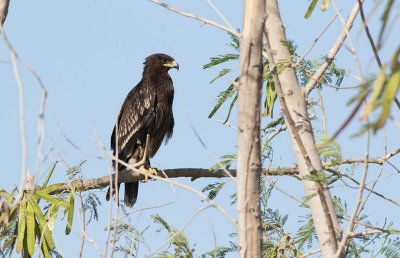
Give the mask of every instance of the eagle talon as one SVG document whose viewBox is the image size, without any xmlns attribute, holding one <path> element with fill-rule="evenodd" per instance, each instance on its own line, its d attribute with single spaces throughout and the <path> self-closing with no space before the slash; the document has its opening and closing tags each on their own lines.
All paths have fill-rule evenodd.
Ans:
<svg viewBox="0 0 400 258">
<path fill-rule="evenodd" d="M 147 169 L 143 167 L 140 168 L 140 169 L 143 173 L 144 171 L 144 178 L 143 182 L 147 182 L 149 179 L 149 178 L 148 174 L 157 175 L 158 175 L 158 169 L 154 168 L 149 168 Z"/>
</svg>

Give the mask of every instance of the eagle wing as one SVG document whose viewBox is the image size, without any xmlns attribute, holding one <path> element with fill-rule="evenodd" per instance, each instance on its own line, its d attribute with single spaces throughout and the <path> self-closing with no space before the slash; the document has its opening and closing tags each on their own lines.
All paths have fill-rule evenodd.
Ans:
<svg viewBox="0 0 400 258">
<path fill-rule="evenodd" d="M 155 122 L 155 111 L 156 95 L 150 86 L 147 80 L 142 81 L 130 91 L 123 104 L 118 118 L 118 123 L 114 127 L 111 139 L 111 146 L 116 156 L 116 143 L 118 143 L 118 158 L 127 162 L 137 150 L 139 148 L 144 146 L 148 132 L 148 130 Z M 116 126 L 118 126 L 118 130 L 116 130 Z M 118 138 L 115 137 L 117 133 Z"/>
</svg>

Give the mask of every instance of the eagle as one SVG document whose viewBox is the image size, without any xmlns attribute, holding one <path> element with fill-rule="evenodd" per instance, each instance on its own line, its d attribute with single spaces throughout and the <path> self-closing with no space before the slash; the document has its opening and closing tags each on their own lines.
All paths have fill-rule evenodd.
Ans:
<svg viewBox="0 0 400 258">
<path fill-rule="evenodd" d="M 154 173 L 154 169 L 151 168 L 149 159 L 155 155 L 164 139 L 169 140 L 173 134 L 174 120 L 172 106 L 173 105 L 174 91 L 173 82 L 168 72 L 172 68 L 179 70 L 179 66 L 172 56 L 160 53 L 148 56 L 145 60 L 142 78 L 140 81 L 128 94 L 121 108 L 111 136 L 111 147 L 114 157 L 132 165 L 142 161 L 145 162 L 138 168 L 148 173 Z M 124 202 L 127 206 L 131 207 L 136 203 L 138 192 L 139 182 L 133 182 L 129 183 L 125 183 Z M 113 166 L 117 173 L 126 167 L 113 161 Z M 106 197 L 107 201 L 115 193 L 115 189 L 111 192 L 109 187 Z M 117 185 L 119 190 L 120 184 Z"/>
</svg>

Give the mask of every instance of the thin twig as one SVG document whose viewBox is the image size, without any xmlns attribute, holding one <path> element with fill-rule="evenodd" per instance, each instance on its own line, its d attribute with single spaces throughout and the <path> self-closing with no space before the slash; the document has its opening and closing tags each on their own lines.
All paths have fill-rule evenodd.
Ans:
<svg viewBox="0 0 400 258">
<path fill-rule="evenodd" d="M 188 225 L 193 221 L 193 219 L 197 217 L 200 213 L 209 208 L 214 207 L 213 205 L 209 205 L 199 209 L 193 214 L 191 216 L 188 220 L 181 228 L 177 230 L 173 233 L 169 235 L 169 236 L 161 245 L 161 246 L 151 253 L 148 257 L 155 257 L 156 254 L 165 246 L 173 240 L 171 239 L 173 239 L 183 232 Z"/>
<path fill-rule="evenodd" d="M 329 66 L 340 49 L 350 30 L 358 13 L 359 9 L 359 5 L 360 4 L 356 3 L 351 12 L 346 22 L 343 30 L 337 39 L 335 43 L 329 52 L 325 60 L 325 61 L 318 69 L 310 79 L 310 80 L 307 84 L 304 89 L 304 96 L 307 97 L 311 91 L 315 86 L 320 78 L 322 77 L 326 70 Z M 363 2 L 365 1 L 363 0 L 359 0 Z"/>
<path fill-rule="evenodd" d="M 211 7 L 217 14 L 225 23 L 231 30 L 235 30 L 236 31 L 235 29 L 231 24 L 226 18 L 216 5 L 210 0 L 207 0 L 207 2 Z"/>
<path fill-rule="evenodd" d="M 337 14 L 335 14 L 325 27 L 323 29 L 314 40 L 313 42 L 305 52 L 294 65 L 294 67 L 297 67 L 300 63 L 308 54 L 314 47 L 318 41 L 326 31 L 333 23 L 336 18 L 337 18 Z"/>
<path fill-rule="evenodd" d="M 232 29 L 229 28 L 223 25 L 209 19 L 196 15 L 190 13 L 184 12 L 173 7 L 162 2 L 158 0 L 150 0 L 150 1 L 163 7 L 171 11 L 179 14 L 183 16 L 195 19 L 207 24 L 211 25 L 228 32 L 238 37 L 240 36 L 239 34 L 236 30 Z"/>
<path fill-rule="evenodd" d="M 28 70 L 37 81 L 39 85 L 41 92 L 41 98 L 39 107 L 38 118 L 38 130 L 37 132 L 38 136 L 38 140 L 36 168 L 36 172 L 38 172 L 40 163 L 44 160 L 43 151 L 45 131 L 45 109 L 47 97 L 47 91 L 41 78 L 35 70 L 25 61 L 19 56 L 8 39 L 6 34 L 3 30 L 3 38 L 10 52 L 14 55 L 15 59 L 19 61 L 20 64 Z"/>
<path fill-rule="evenodd" d="M 15 77 L 17 83 L 19 98 L 19 120 L 20 124 L 21 144 L 21 172 L 20 189 L 24 184 L 25 178 L 31 174 L 27 169 L 27 161 L 26 138 L 25 116 L 24 99 L 24 89 L 17 65 L 17 57 L 15 51 L 11 47 L 11 45 L 8 40 L 1 24 L 0 25 L 0 31 L 2 31 L 2 35 L 4 40 L 10 51 L 12 61 L 12 65 Z"/>
<path fill-rule="evenodd" d="M 86 221 L 85 217 L 86 209 L 84 206 L 83 197 L 81 191 L 79 194 L 80 202 L 82 209 L 81 215 L 82 215 L 81 225 L 82 227 L 82 239 L 80 248 L 79 257 L 83 258 L 83 251 L 85 242 L 86 232 Z"/>
<path fill-rule="evenodd" d="M 368 130 L 366 135 L 365 152 L 366 152 L 365 157 L 365 165 L 363 174 L 360 182 L 356 200 L 350 220 L 347 228 L 346 233 L 338 245 L 338 248 L 336 252 L 335 257 L 340 257 L 347 243 L 347 241 L 349 237 L 354 231 L 354 229 L 355 221 L 359 214 L 360 209 L 365 203 L 362 199 L 364 189 L 366 181 L 368 170 L 369 147 L 370 141 L 370 131 Z"/>
<path fill-rule="evenodd" d="M 321 252 L 321 249 L 317 249 L 315 250 L 314 250 L 306 254 L 300 256 L 299 258 L 303 258 L 316 254 Z"/>
<path fill-rule="evenodd" d="M 350 48 L 348 49 L 353 57 L 357 69 L 359 81 L 363 81 L 363 75 L 362 71 L 361 62 L 358 54 L 357 53 L 355 46 L 353 42 L 351 34 L 347 30 L 347 39 L 350 45 Z M 345 29 L 346 24 L 339 8 L 337 7 L 336 2 L 335 0 L 332 0 L 332 5 L 338 15 L 340 20 L 342 23 L 344 28 L 342 29 L 346 30 Z"/>
<path fill-rule="evenodd" d="M 319 87 L 317 90 L 317 95 L 318 95 L 321 107 L 322 117 L 323 127 L 323 131 L 326 136 L 327 134 L 327 127 L 326 116 L 324 104 L 322 96 Z"/>
</svg>

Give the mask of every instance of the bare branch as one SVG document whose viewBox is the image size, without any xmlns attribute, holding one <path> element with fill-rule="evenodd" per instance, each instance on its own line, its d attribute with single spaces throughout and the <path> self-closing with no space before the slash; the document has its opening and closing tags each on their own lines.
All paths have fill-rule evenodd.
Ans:
<svg viewBox="0 0 400 258">
<path fill-rule="evenodd" d="M 198 20 L 206 24 L 208 24 L 223 30 L 232 34 L 238 37 L 240 36 L 238 32 L 235 30 L 227 27 L 212 20 L 196 15 L 182 11 L 177 9 L 158 0 L 150 0 L 150 1 L 163 7 L 171 11 L 179 14 L 183 16 Z"/>
<path fill-rule="evenodd" d="M 335 14 L 325 27 L 323 29 L 314 40 L 312 44 L 311 45 L 300 58 L 294 65 L 294 67 L 298 66 L 300 63 L 308 54 L 314 47 L 318 41 L 326 31 L 331 25 L 337 17 L 337 14 Z"/>
<path fill-rule="evenodd" d="M 315 86 L 320 78 L 322 77 L 326 70 L 329 66 L 340 49 L 350 30 L 358 13 L 359 9 L 359 3 L 357 2 L 353 8 L 346 22 L 343 30 L 337 39 L 335 43 L 329 52 L 325 60 L 325 61 L 318 69 L 310 79 L 310 80 L 307 84 L 304 89 L 304 96 L 306 97 Z M 365 0 L 360 0 L 361 4 Z"/>
<path fill-rule="evenodd" d="M 342 239 L 338 245 L 338 248 L 334 257 L 340 257 L 342 252 L 344 249 L 346 245 L 350 235 L 354 232 L 354 228 L 355 222 L 357 218 L 359 215 L 359 211 L 361 210 L 365 203 L 362 199 L 363 195 L 364 188 L 366 181 L 368 170 L 369 147 L 370 143 L 370 131 L 368 130 L 366 135 L 365 152 L 366 152 L 365 157 L 365 165 L 361 180 L 359 184 L 359 187 L 355 204 L 353 210 L 352 215 L 348 224 L 348 225 L 345 236 Z"/>
<path fill-rule="evenodd" d="M 211 7 L 225 23 L 230 29 L 236 31 L 235 29 L 222 13 L 217 7 L 211 0 L 207 0 L 207 2 Z"/>
</svg>

